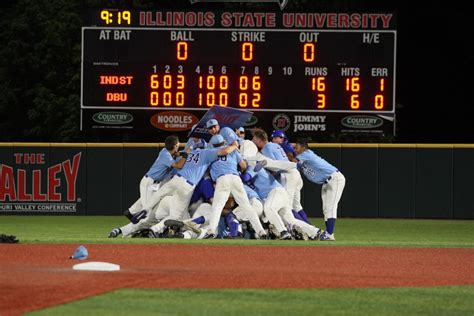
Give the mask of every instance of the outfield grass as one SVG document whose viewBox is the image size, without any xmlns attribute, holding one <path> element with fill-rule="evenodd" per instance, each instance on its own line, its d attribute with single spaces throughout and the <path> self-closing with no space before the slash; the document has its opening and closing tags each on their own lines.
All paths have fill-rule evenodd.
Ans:
<svg viewBox="0 0 474 316">
<path fill-rule="evenodd" d="M 474 306 L 472 302 L 474 295 L 474 286 L 455 287 L 371 289 L 318 289 L 266 290 L 247 289 L 205 290 L 185 290 L 181 289 L 171 290 L 149 290 L 145 289 L 135 290 L 125 289 L 94 297 L 77 301 L 32 313 L 30 315 L 150 315 L 234 315 L 238 316 L 247 315 L 312 315 L 433 315 L 474 315 Z"/>
<path fill-rule="evenodd" d="M 338 246 L 390 246 L 413 247 L 474 247 L 474 220 L 418 220 L 396 219 L 339 219 L 336 225 L 335 235 L 338 241 L 333 242 L 271 241 L 231 240 L 191 240 L 161 239 L 136 239 L 122 238 L 110 239 L 106 237 L 112 228 L 128 223 L 123 216 L 0 216 L 0 233 L 16 235 L 22 243 L 99 243 L 122 244 L 179 243 L 194 244 L 245 245 L 294 245 L 317 246 L 325 245 Z M 315 225 L 321 227 L 323 223 L 322 219 L 312 219 Z"/>
</svg>

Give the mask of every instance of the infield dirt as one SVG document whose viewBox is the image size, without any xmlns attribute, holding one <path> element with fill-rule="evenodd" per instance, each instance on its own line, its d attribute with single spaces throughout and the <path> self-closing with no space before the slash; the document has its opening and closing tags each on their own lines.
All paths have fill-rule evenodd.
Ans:
<svg viewBox="0 0 474 316">
<path fill-rule="evenodd" d="M 109 272 L 73 271 L 71 267 L 79 261 L 67 259 L 78 245 L 66 244 L 0 244 L 0 282 L 2 289 L 0 300 L 0 315 L 17 315 L 26 312 L 60 304 L 122 288 L 347 288 L 370 287 L 421 287 L 474 284 L 474 249 L 456 248 L 393 248 L 371 247 L 319 247 L 235 246 L 169 245 L 85 245 L 89 251 L 89 258 L 85 261 L 104 261 L 121 265 L 121 271 Z"/>
</svg>

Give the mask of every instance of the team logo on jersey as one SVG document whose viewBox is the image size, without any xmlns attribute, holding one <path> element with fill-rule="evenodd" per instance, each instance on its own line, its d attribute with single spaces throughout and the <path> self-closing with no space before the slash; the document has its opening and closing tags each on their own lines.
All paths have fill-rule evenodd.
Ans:
<svg viewBox="0 0 474 316">
<path fill-rule="evenodd" d="M 134 118 L 131 114 L 123 112 L 98 112 L 93 115 L 92 119 L 97 123 L 99 123 L 107 125 L 119 125 L 128 123 L 132 122 Z"/>
<path fill-rule="evenodd" d="M 192 114 L 187 112 L 177 111 L 166 111 L 155 114 L 151 117 L 150 122 L 154 127 L 161 130 L 170 131 L 183 131 L 190 130 L 192 126 L 200 120 L 196 116 Z"/>
<path fill-rule="evenodd" d="M 280 7 L 281 10 L 283 10 L 286 6 L 288 2 L 288 0 L 242 0 L 190 0 L 191 4 L 193 4 L 199 2 L 241 2 L 260 3 L 278 3 Z"/>
<path fill-rule="evenodd" d="M 273 128 L 277 130 L 281 130 L 285 131 L 289 129 L 291 122 L 290 118 L 285 114 L 280 113 L 273 118 L 272 122 Z"/>
<path fill-rule="evenodd" d="M 384 124 L 383 119 L 373 116 L 346 116 L 348 117 L 344 117 L 341 121 L 341 124 L 345 126 L 350 128 L 363 129 L 369 129 L 378 127 Z"/>
</svg>

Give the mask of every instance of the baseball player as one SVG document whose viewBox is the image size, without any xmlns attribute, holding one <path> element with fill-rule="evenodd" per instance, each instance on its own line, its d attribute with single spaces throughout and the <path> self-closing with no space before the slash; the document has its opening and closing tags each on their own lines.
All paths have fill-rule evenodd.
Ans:
<svg viewBox="0 0 474 316">
<path fill-rule="evenodd" d="M 257 168 L 266 167 L 264 168 L 273 172 L 280 172 L 287 171 L 292 169 L 296 169 L 296 163 L 282 160 L 280 161 L 271 159 L 261 154 L 258 149 L 256 145 L 250 140 L 242 140 L 240 146 L 240 151 L 242 155 L 247 162 L 249 166 Z"/>
<path fill-rule="evenodd" d="M 250 222 L 256 232 L 258 237 L 266 238 L 266 234 L 261 224 L 257 214 L 251 206 L 246 193 L 241 179 L 239 175 L 238 166 L 243 170 L 247 169 L 247 165 L 239 152 L 235 151 L 230 154 L 225 156 L 221 156 L 211 165 L 210 170 L 211 177 L 216 184 L 212 207 L 212 213 L 206 238 L 211 238 L 216 237 L 219 220 L 223 209 L 231 194 L 240 208 L 236 215 L 239 220 Z M 216 148 L 223 148 L 224 144 L 224 136 L 217 134 L 211 138 L 210 143 Z"/>
<path fill-rule="evenodd" d="M 186 142 L 185 149 L 191 148 L 189 149 L 204 149 L 208 147 L 208 145 L 205 140 L 197 137 L 190 137 L 188 140 L 187 144 Z M 195 123 L 191 129 L 192 132 L 197 126 Z"/>
<path fill-rule="evenodd" d="M 259 196 L 264 202 L 264 213 L 268 220 L 275 228 L 280 239 L 291 239 L 291 236 L 284 224 L 290 225 L 299 232 L 304 234 L 309 239 L 314 240 L 318 238 L 321 230 L 303 221 L 296 219 L 293 215 L 289 206 L 288 195 L 286 191 L 278 181 L 268 172 L 264 169 L 261 170 L 255 173 L 255 170 L 248 170 L 248 173 L 253 177 L 247 183 L 250 187 L 256 191 Z"/>
<path fill-rule="evenodd" d="M 292 202 L 292 211 L 295 217 L 304 221 L 310 224 L 308 217 L 301 204 L 301 191 L 303 184 L 303 183 L 300 175 L 298 180 L 296 179 L 298 186 L 295 190 L 294 196 Z M 279 130 L 274 130 L 271 135 L 272 141 L 274 143 L 279 144 L 284 151 L 290 161 L 296 161 L 296 153 L 293 147 L 289 142 L 287 137 L 283 131 Z M 298 189 L 299 185 L 301 185 L 301 188 Z M 285 180 L 289 180 L 287 176 Z M 291 193 L 289 190 L 289 194 L 291 197 Z M 285 188 L 288 187 L 284 184 Z M 290 183 L 292 180 L 290 178 Z M 296 175 L 293 176 L 296 177 Z"/>
<path fill-rule="evenodd" d="M 168 216 L 169 216 L 172 202 L 173 202 L 172 196 L 165 196 L 153 209 L 145 218 L 136 223 L 131 222 L 123 226 L 118 228 L 114 228 L 109 234 L 108 238 L 115 238 L 121 235 L 121 233 L 123 237 L 130 237 L 135 233 L 139 231 L 148 229 L 154 225 L 160 222 Z M 188 214 L 184 213 L 181 219 L 184 220 L 190 217 Z"/>
<path fill-rule="evenodd" d="M 141 180 L 140 185 L 140 198 L 124 213 L 131 221 L 136 223 L 141 219 L 146 217 L 147 211 L 150 211 L 159 201 L 159 195 L 157 192 L 161 184 L 165 182 L 171 178 L 173 169 L 181 169 L 186 161 L 187 152 L 181 153 L 179 151 L 179 140 L 177 136 L 172 135 L 165 138 L 165 148 L 160 151 L 158 157 L 148 171 Z M 174 156 L 180 156 L 175 161 Z"/>
<path fill-rule="evenodd" d="M 214 135 L 219 134 L 222 136 L 227 144 L 231 144 L 235 141 L 240 141 L 240 139 L 237 135 L 231 128 L 227 127 L 225 127 L 221 128 L 217 120 L 215 119 L 211 119 L 206 122 L 206 129 L 207 127 L 209 133 L 214 136 Z"/>
<path fill-rule="evenodd" d="M 229 146 L 218 149 L 212 149 L 194 150 L 187 156 L 186 163 L 180 171 L 160 189 L 162 195 L 165 196 L 171 194 L 173 195 L 173 201 L 169 216 L 163 221 L 151 227 L 151 229 L 157 237 L 165 229 L 164 221 L 168 219 L 180 219 L 187 208 L 191 199 L 195 186 L 203 177 L 209 166 L 221 156 L 226 156 L 234 151 L 238 146 L 236 142 Z"/>
<path fill-rule="evenodd" d="M 298 168 L 308 180 L 314 183 L 322 184 L 322 188 L 321 192 L 323 213 L 326 226 L 324 233 L 320 235 L 320 240 L 325 241 L 335 241 L 334 230 L 337 214 L 337 208 L 345 186 L 345 178 L 341 172 L 335 167 L 322 158 L 317 155 L 311 150 L 308 149 L 308 144 L 306 140 L 298 140 L 295 146 L 295 150 L 297 154 L 296 158 L 298 161 Z"/>
<path fill-rule="evenodd" d="M 296 153 L 292 145 L 290 144 L 286 135 L 282 130 L 274 130 L 271 135 L 272 141 L 272 142 L 277 144 L 281 146 L 290 161 L 295 161 Z"/>
<path fill-rule="evenodd" d="M 245 131 L 244 127 L 240 127 L 236 129 L 235 132 L 241 139 L 245 139 Z"/>
<path fill-rule="evenodd" d="M 290 207 L 297 215 L 299 219 L 300 217 L 297 211 L 303 210 L 302 209 L 300 192 L 303 186 L 303 180 L 297 169 L 291 169 L 281 174 L 281 183 L 288 192 L 289 204 Z M 264 156 L 281 161 L 289 161 L 284 150 L 279 144 L 268 142 L 268 137 L 266 132 L 261 129 L 255 129 L 252 140 L 261 151 Z"/>
</svg>

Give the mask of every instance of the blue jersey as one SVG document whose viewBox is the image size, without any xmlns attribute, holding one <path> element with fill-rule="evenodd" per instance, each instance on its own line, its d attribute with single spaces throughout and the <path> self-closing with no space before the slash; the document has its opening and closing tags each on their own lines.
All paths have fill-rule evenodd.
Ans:
<svg viewBox="0 0 474 316">
<path fill-rule="evenodd" d="M 210 203 L 210 199 L 213 198 L 214 194 L 214 188 L 213 183 L 211 179 L 207 177 L 204 177 L 197 185 L 194 190 L 190 203 L 191 204 L 195 203 L 196 202 L 201 199 L 205 202 Z"/>
<path fill-rule="evenodd" d="M 218 149 L 205 149 L 203 150 L 194 150 L 189 154 L 185 164 L 183 168 L 179 171 L 177 175 L 185 178 L 189 182 L 193 185 L 195 185 L 201 180 L 211 163 L 218 159 Z"/>
<path fill-rule="evenodd" d="M 273 189 L 278 188 L 282 186 L 271 174 L 264 169 L 262 169 L 257 173 L 252 170 L 247 170 L 252 176 L 251 182 L 249 185 L 258 195 L 262 200 L 267 198 L 269 194 Z"/>
<path fill-rule="evenodd" d="M 256 198 L 260 200 L 260 198 L 258 194 L 251 188 L 247 185 L 245 183 L 244 188 L 245 190 L 249 200 L 254 199 L 252 198 Z"/>
<path fill-rule="evenodd" d="M 207 148 L 207 144 L 205 140 L 199 138 L 197 142 L 195 142 L 193 138 L 189 138 L 185 146 L 185 149 L 188 149 L 192 144 L 192 148 L 193 150 L 198 149 L 203 149 Z"/>
<path fill-rule="evenodd" d="M 265 156 L 274 160 L 278 160 L 289 161 L 289 160 L 286 154 L 283 149 L 279 144 L 269 142 L 262 148 L 261 153 Z"/>
<path fill-rule="evenodd" d="M 317 155 L 311 150 L 307 149 L 302 153 L 296 156 L 297 161 L 302 162 L 300 170 L 308 180 L 315 183 L 320 184 L 324 183 L 329 176 L 333 173 L 337 171 L 337 168 L 333 166 L 325 160 Z"/>
<path fill-rule="evenodd" d="M 211 177 L 215 182 L 219 176 L 230 174 L 239 175 L 238 168 L 238 163 L 243 160 L 241 155 L 238 151 L 234 151 L 228 155 L 224 156 L 219 156 L 217 160 L 212 164 L 210 169 Z M 222 149 L 222 147 L 218 149 Z"/>
<path fill-rule="evenodd" d="M 227 144 L 227 145 L 231 145 L 234 141 L 238 140 L 239 138 L 235 132 L 235 131 L 228 127 L 222 127 L 219 132 L 219 133 L 224 139 Z"/>
<path fill-rule="evenodd" d="M 166 178 L 170 173 L 172 169 L 172 165 L 175 161 L 172 156 L 170 152 L 164 147 L 159 153 L 157 158 L 146 174 L 146 176 L 150 177 L 156 182 L 160 182 Z"/>
</svg>

